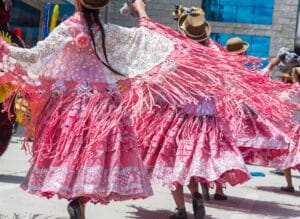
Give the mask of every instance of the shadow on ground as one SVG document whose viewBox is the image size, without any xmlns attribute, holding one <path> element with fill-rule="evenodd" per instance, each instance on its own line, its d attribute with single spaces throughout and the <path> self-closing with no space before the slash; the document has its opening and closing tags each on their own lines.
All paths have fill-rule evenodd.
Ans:
<svg viewBox="0 0 300 219">
<path fill-rule="evenodd" d="M 300 191 L 296 191 L 293 193 L 282 191 L 281 191 L 279 187 L 271 186 L 257 186 L 256 189 L 269 192 L 280 194 L 288 195 L 293 196 L 300 197 Z M 294 189 L 297 190 L 297 188 Z"/>
<path fill-rule="evenodd" d="M 21 142 L 16 140 L 12 140 L 11 139 L 10 144 L 14 143 L 12 144 L 17 144 Z"/>
<path fill-rule="evenodd" d="M 170 215 L 172 215 L 174 212 L 167 210 L 151 210 L 133 205 L 131 205 L 127 206 L 133 209 L 133 211 L 129 212 L 127 212 L 131 215 L 125 218 L 136 219 L 168 219 Z M 207 219 L 216 219 L 208 215 L 204 218 Z M 188 218 L 193 218 L 193 215 L 188 213 Z"/>
<path fill-rule="evenodd" d="M 0 173 L 0 182 L 5 183 L 9 183 L 18 184 L 22 183 L 25 179 L 26 178 L 21 176 L 5 175 L 1 175 Z M 1 217 L 0 219 L 2 219 Z"/>
<path fill-rule="evenodd" d="M 273 219 L 292 218 L 299 217 L 300 213 L 300 207 L 300 203 L 296 203 L 297 201 L 293 203 L 288 204 L 275 202 L 266 201 L 262 201 L 254 199 L 251 199 L 229 196 L 227 201 L 214 201 L 216 200 L 205 201 L 205 205 L 206 207 L 222 209 L 226 211 L 231 211 L 234 213 L 241 214 L 245 213 L 246 214 L 257 215 L 257 218 L 266 218 L 268 217 Z M 192 198 L 190 194 L 185 194 L 185 198 L 187 202 L 192 202 Z M 299 209 L 299 210 L 295 210 L 295 208 Z"/>
<path fill-rule="evenodd" d="M 18 215 L 20 214 L 13 213 L 13 215 L 9 216 L 0 214 L 0 219 L 69 219 L 65 217 L 55 217 L 47 216 L 40 214 L 23 215 Z"/>
</svg>

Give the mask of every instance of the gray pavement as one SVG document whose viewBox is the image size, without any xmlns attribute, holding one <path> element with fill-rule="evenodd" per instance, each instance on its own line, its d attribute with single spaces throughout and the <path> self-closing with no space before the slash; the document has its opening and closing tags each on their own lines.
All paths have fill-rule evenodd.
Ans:
<svg viewBox="0 0 300 219">
<path fill-rule="evenodd" d="M 229 187 L 225 190 L 229 197 L 229 201 L 216 201 L 212 200 L 205 203 L 207 210 L 207 219 L 291 219 L 300 219 L 300 176 L 299 172 L 294 171 L 294 184 L 297 191 L 293 194 L 282 193 L 278 188 L 285 183 L 283 177 L 269 173 L 270 169 L 256 166 L 248 166 L 251 171 L 261 171 L 265 173 L 267 177 L 256 177 L 241 186 Z M 19 183 L 23 180 L 29 165 L 28 161 L 30 157 L 20 150 L 20 139 L 15 137 L 12 140 L 8 150 L 0 160 L 0 219 L 68 219 L 66 208 L 67 202 L 64 200 L 59 200 L 55 198 L 49 200 L 31 195 L 26 193 L 19 188 Z M 154 186 L 155 195 L 147 200 L 141 200 L 121 202 L 114 202 L 106 206 L 89 204 L 87 207 L 87 219 L 121 219 L 125 218 L 138 219 L 168 219 L 168 215 L 172 213 L 174 209 L 174 205 L 169 191 L 163 188 Z M 193 218 L 192 214 L 191 197 L 187 191 L 186 195 L 187 205 L 187 209 L 189 213 L 189 219 Z"/>
</svg>

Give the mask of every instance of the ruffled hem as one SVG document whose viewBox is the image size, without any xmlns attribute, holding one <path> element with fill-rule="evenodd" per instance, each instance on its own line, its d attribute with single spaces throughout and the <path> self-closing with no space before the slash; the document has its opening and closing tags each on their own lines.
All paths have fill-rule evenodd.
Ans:
<svg viewBox="0 0 300 219">
<path fill-rule="evenodd" d="M 184 175 L 178 176 L 174 172 L 174 168 L 170 168 L 161 166 L 160 167 L 156 166 L 151 174 L 150 173 L 151 179 L 151 183 L 154 184 L 159 185 L 171 190 L 175 190 L 179 186 L 188 186 L 192 179 L 198 182 L 205 183 L 211 187 L 215 187 L 216 185 L 220 186 L 225 187 L 227 183 L 233 186 L 244 183 L 244 182 L 248 181 L 251 177 L 248 172 L 245 168 L 237 169 L 228 169 L 228 170 L 213 174 L 205 175 L 205 171 L 195 170 L 194 171 L 189 168 L 186 168 L 185 171 L 190 173 L 188 175 Z"/>
<path fill-rule="evenodd" d="M 247 181 L 249 178 L 248 172 L 243 159 L 238 150 L 232 146 L 233 142 L 226 124 L 220 119 L 215 117 L 214 101 L 204 100 L 201 104 L 195 106 L 190 105 L 184 109 L 158 108 L 153 113 L 149 112 L 141 116 L 141 121 L 136 123 L 136 126 L 140 149 L 144 163 L 150 174 L 152 182 L 157 183 L 171 189 L 175 189 L 177 184 L 184 185 L 188 185 L 192 178 L 205 183 L 216 183 L 220 185 L 228 184 L 235 185 Z M 189 114 L 193 107 L 196 107 L 198 116 Z"/>
<path fill-rule="evenodd" d="M 80 86 L 75 90 L 60 94 L 51 96 L 43 107 L 42 112 L 35 120 L 36 134 L 32 149 L 34 166 L 28 174 L 27 182 L 21 187 L 30 193 L 49 198 L 55 195 L 69 200 L 82 196 L 84 200 L 93 202 L 106 204 L 112 200 L 121 200 L 145 198 L 152 194 L 151 185 L 142 161 L 138 153 L 136 140 L 130 118 L 126 111 L 117 111 L 119 100 L 117 93 L 113 94 L 113 90 L 103 90 L 101 94 L 90 86 Z"/>
<path fill-rule="evenodd" d="M 258 148 L 258 149 L 246 147 L 239 147 L 239 149 L 246 163 L 256 165 L 266 166 L 270 166 L 273 161 L 274 163 L 274 159 L 284 156 L 288 153 L 286 149 L 282 149 L 262 148 Z"/>
<path fill-rule="evenodd" d="M 290 153 L 276 158 L 270 162 L 268 166 L 278 169 L 282 170 L 289 169 L 296 169 L 300 171 L 300 151 L 297 153 Z"/>
<path fill-rule="evenodd" d="M 76 170 L 58 167 L 58 168 L 51 167 L 50 169 L 39 169 L 33 166 L 29 172 L 26 181 L 21 186 L 22 189 L 31 194 L 37 195 L 42 197 L 51 198 L 56 195 L 59 198 L 70 200 L 80 197 L 82 197 L 84 201 L 95 203 L 107 204 L 111 201 L 120 201 L 132 199 L 143 199 L 153 195 L 153 193 L 146 171 L 142 172 L 138 167 L 125 167 L 127 168 L 117 167 L 108 169 L 98 166 Z"/>
</svg>

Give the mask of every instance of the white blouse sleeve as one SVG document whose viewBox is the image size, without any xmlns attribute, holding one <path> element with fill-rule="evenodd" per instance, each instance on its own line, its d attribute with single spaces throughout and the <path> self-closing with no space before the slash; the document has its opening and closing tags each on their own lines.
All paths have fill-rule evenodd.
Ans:
<svg viewBox="0 0 300 219">
<path fill-rule="evenodd" d="M 5 72 L 12 72 L 16 70 L 16 65 L 20 66 L 27 75 L 32 78 L 37 78 L 39 71 L 40 67 L 46 63 L 48 57 L 53 57 L 65 44 L 73 39 L 71 34 L 68 32 L 68 28 L 63 23 L 57 27 L 45 40 L 38 42 L 36 46 L 30 49 L 16 47 L 12 46 L 8 46 L 8 51 L 6 54 L 2 54 L 2 60 L 0 60 L 0 69 Z"/>
<path fill-rule="evenodd" d="M 45 40 L 41 41 L 38 42 L 36 46 L 30 49 L 27 49 L 10 46 L 9 48 L 11 57 L 17 60 L 18 61 L 28 63 L 36 63 L 47 56 L 54 53 L 57 49 L 62 47 L 66 42 L 72 39 L 72 36 L 68 33 L 67 28 L 64 24 L 61 24 L 52 32 L 50 34 Z"/>
<path fill-rule="evenodd" d="M 105 27 L 106 33 L 106 46 L 109 63 L 110 63 L 112 67 L 119 71 L 127 77 L 134 77 L 150 70 L 157 65 L 165 61 L 169 54 L 173 51 L 174 45 L 172 41 L 160 34 L 143 27 L 137 28 L 128 28 L 110 24 Z M 103 52 L 102 47 L 100 43 L 97 43 L 97 48 L 100 54 Z M 101 34 L 96 35 L 96 41 L 101 42 Z"/>
</svg>

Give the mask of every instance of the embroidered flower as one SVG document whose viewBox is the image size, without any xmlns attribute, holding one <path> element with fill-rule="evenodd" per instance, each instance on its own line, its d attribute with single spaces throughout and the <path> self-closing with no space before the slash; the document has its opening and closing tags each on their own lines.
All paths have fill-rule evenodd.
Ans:
<svg viewBox="0 0 300 219">
<path fill-rule="evenodd" d="M 60 80 L 57 80 L 52 86 L 52 92 L 54 95 L 58 95 L 57 96 L 62 94 L 65 93 L 66 89 L 67 89 L 65 85 L 64 81 Z"/>
<path fill-rule="evenodd" d="M 90 38 L 87 34 L 83 33 L 81 33 L 77 35 L 75 39 L 76 44 L 79 48 L 83 48 L 82 49 L 87 47 L 87 45 L 88 47 L 90 42 Z"/>
</svg>

